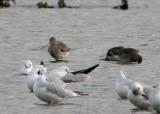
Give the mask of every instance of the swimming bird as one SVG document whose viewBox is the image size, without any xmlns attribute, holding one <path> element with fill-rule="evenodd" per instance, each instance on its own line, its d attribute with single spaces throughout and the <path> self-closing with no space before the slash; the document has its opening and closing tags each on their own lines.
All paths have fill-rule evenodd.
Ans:
<svg viewBox="0 0 160 114">
<path fill-rule="evenodd" d="M 48 49 L 49 54 L 57 61 L 59 61 L 64 60 L 67 56 L 68 58 L 69 52 L 71 49 L 72 48 L 67 47 L 67 45 L 59 41 L 58 41 L 53 37 L 52 36 L 49 40 L 49 44 Z"/>
<path fill-rule="evenodd" d="M 33 67 L 33 65 L 31 61 L 29 60 L 28 59 L 22 67 L 20 71 L 20 74 L 24 75 L 28 75 L 31 71 Z"/>
<path fill-rule="evenodd" d="M 131 88 L 132 83 L 134 83 L 134 81 L 126 78 L 126 77 L 123 71 L 119 71 L 116 79 L 116 85 L 115 89 L 117 94 L 123 99 L 127 99 L 129 89 Z"/>
<path fill-rule="evenodd" d="M 126 0 L 122 0 L 121 3 L 121 5 L 115 6 L 112 8 L 116 9 L 127 10 L 128 8 L 128 1 Z"/>
<path fill-rule="evenodd" d="M 82 92 L 76 92 L 75 90 L 75 92 L 69 89 L 66 89 L 65 87 L 58 84 L 53 81 L 49 82 L 51 81 L 47 80 L 46 76 L 44 75 L 43 71 L 39 71 L 42 73 L 40 73 L 38 78 L 36 79 L 33 89 L 34 94 L 41 100 L 49 104 L 53 104 L 55 103 L 62 102 L 65 98 L 69 98 L 76 97 L 83 95 L 83 94 L 80 93 Z M 43 79 L 46 78 L 45 80 Z"/>
<path fill-rule="evenodd" d="M 152 108 L 158 113 L 160 113 L 160 86 L 156 86 L 152 88 L 149 98 L 149 102 L 150 102 Z"/>
<path fill-rule="evenodd" d="M 120 57 L 119 57 L 121 53 L 121 50 L 125 48 L 121 46 L 118 47 L 114 47 L 108 50 L 108 52 L 107 52 L 105 60 L 114 61 L 120 61 Z"/>
<path fill-rule="evenodd" d="M 30 91 L 33 92 L 33 88 L 35 81 L 39 76 L 40 72 L 41 74 L 40 69 L 41 71 L 44 70 L 42 71 L 47 72 L 47 68 L 46 68 L 42 65 L 35 65 L 35 66 L 30 73 L 27 78 L 27 85 Z"/>
<path fill-rule="evenodd" d="M 145 87 L 143 87 L 143 85 L 137 82 L 134 82 L 131 87 L 131 88 L 128 93 L 128 98 L 131 103 L 135 106 L 141 109 L 146 109 L 150 108 L 149 97 L 150 91 L 150 89 L 149 89 Z M 145 91 L 145 89 L 148 90 L 149 90 L 149 91 Z"/>
<path fill-rule="evenodd" d="M 129 63 L 132 62 L 136 62 L 140 64 L 141 63 L 143 58 L 142 57 L 142 56 L 138 54 L 139 52 L 139 51 L 133 48 L 125 48 L 121 46 L 117 47 L 114 47 L 108 50 L 108 52 L 107 52 L 105 60 L 115 61 L 119 61 L 123 64 Z"/>
</svg>

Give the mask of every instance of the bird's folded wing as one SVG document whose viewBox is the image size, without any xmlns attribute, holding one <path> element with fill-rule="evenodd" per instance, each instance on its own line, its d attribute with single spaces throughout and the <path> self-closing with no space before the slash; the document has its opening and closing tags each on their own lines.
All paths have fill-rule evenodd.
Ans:
<svg viewBox="0 0 160 114">
<path fill-rule="evenodd" d="M 47 83 L 49 84 L 46 84 L 47 91 L 57 95 L 63 98 L 68 98 L 76 96 L 78 96 L 76 93 L 68 89 L 66 89 L 57 84 L 51 83 Z"/>
<path fill-rule="evenodd" d="M 78 82 L 84 81 L 88 79 L 90 76 L 85 74 L 78 74 L 74 75 L 67 75 L 62 78 L 63 81 L 67 83 Z"/>
</svg>

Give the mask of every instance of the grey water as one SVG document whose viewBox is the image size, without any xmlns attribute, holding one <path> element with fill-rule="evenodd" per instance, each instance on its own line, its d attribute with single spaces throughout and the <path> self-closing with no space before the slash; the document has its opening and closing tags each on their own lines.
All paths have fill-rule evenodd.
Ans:
<svg viewBox="0 0 160 114">
<path fill-rule="evenodd" d="M 150 111 L 134 110 L 136 108 L 126 100 L 120 100 L 115 91 L 115 83 L 116 71 L 120 70 L 124 70 L 128 78 L 139 81 L 145 84 L 151 85 L 160 83 L 160 12 L 160 0 L 129 0 L 129 10 L 125 11 L 112 9 L 112 6 L 120 4 L 120 0 L 66 0 L 67 5 L 81 6 L 77 9 L 57 9 L 59 8 L 51 9 L 39 9 L 36 7 L 36 3 L 41 1 L 35 0 L 17 0 L 17 6 L 13 5 L 9 8 L 4 8 L 0 9 L 0 114 L 81 114 L 117 114 L 121 113 L 126 114 L 150 114 L 154 113 Z M 101 65 L 91 73 L 92 77 L 91 79 L 84 82 L 69 85 L 68 88 L 75 90 L 80 90 L 89 93 L 89 96 L 85 96 L 69 99 L 65 99 L 63 103 L 58 105 L 48 105 L 38 99 L 31 93 L 29 91 L 26 84 L 27 77 L 25 76 L 19 75 L 19 71 L 24 61 L 30 59 L 34 64 L 38 64 L 42 59 L 50 70 L 62 65 L 68 65 L 71 70 L 77 70 L 88 67 L 98 63 Z M 132 47 L 138 49 L 143 57 L 143 62 L 140 64 L 135 64 L 121 65 L 114 62 L 101 61 L 100 59 L 104 58 L 108 49 L 115 46 L 119 46 Z M 47 48 L 39 49 L 46 44 L 51 36 L 55 37 L 59 40 L 65 42 L 72 50 L 68 58 L 67 57 L 68 63 L 49 63 L 54 60 L 47 52 Z M 49 4 L 57 5 L 57 0 L 48 0 Z"/>
</svg>

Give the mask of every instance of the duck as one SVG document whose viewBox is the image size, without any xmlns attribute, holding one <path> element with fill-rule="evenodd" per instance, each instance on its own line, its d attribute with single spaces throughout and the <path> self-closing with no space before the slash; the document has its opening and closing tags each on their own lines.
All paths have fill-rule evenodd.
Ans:
<svg viewBox="0 0 160 114">
<path fill-rule="evenodd" d="M 119 62 L 123 64 L 132 63 L 136 63 L 140 64 L 141 63 L 143 59 L 141 55 L 139 55 L 139 50 L 132 48 L 125 48 L 121 46 L 117 46 L 119 47 L 114 47 L 108 50 L 108 52 L 107 52 L 105 60 L 108 61 L 121 61 Z"/>
</svg>

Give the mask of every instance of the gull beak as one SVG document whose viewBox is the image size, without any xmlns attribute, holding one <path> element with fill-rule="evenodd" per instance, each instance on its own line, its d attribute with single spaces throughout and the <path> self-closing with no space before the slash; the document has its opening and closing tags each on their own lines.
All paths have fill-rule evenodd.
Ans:
<svg viewBox="0 0 160 114">
<path fill-rule="evenodd" d="M 142 95 L 147 101 L 149 99 L 147 95 L 146 97 L 146 95 L 143 91 L 141 92 L 140 93 L 141 97 Z"/>
</svg>

